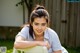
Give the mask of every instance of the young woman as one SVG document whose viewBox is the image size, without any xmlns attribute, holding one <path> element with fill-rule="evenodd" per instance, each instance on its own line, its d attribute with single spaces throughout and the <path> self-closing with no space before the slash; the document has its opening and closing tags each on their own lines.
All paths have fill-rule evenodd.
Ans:
<svg viewBox="0 0 80 53">
<path fill-rule="evenodd" d="M 39 46 L 43 46 L 47 47 L 48 51 L 48 53 L 63 53 L 63 48 L 62 50 L 63 46 L 62 48 L 60 41 L 56 32 L 50 28 L 49 27 L 49 20 L 50 22 L 49 18 L 49 14 L 46 9 L 42 6 L 40 6 L 38 5 L 32 12 L 30 16 L 30 23 L 22 28 L 22 29 L 17 35 L 15 39 L 14 47 L 18 49 L 23 49 L 31 47 Z M 67 51 L 65 52 L 67 53 Z"/>
</svg>

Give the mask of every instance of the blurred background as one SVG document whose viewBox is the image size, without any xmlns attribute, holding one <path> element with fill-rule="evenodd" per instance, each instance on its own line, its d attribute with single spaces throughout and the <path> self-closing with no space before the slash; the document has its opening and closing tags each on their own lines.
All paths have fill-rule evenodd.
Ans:
<svg viewBox="0 0 80 53">
<path fill-rule="evenodd" d="M 13 49 L 13 45 L 15 38 L 16 34 L 21 30 L 21 26 L 29 21 L 29 17 L 31 12 L 37 4 L 45 6 L 45 7 L 49 13 L 50 15 L 50 27 L 55 30 L 58 34 L 62 45 L 70 52 L 68 53 L 79 53 L 80 51 L 80 27 L 79 29 L 80 25 L 80 0 L 0 0 L 0 46 L 6 46 L 8 48 L 7 53 L 11 53 Z"/>
</svg>

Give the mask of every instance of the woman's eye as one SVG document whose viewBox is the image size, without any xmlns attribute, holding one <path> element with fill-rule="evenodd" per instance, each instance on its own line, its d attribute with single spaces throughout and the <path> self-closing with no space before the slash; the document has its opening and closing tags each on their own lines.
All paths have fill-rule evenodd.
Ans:
<svg viewBox="0 0 80 53">
<path fill-rule="evenodd" d="M 35 23 L 35 25 L 38 25 L 38 23 Z"/>
<path fill-rule="evenodd" d="M 47 24 L 43 23 L 42 26 L 45 26 Z"/>
<path fill-rule="evenodd" d="M 38 23 L 34 23 L 34 25 L 39 26 L 37 25 L 45 26 L 47 24 L 45 23 L 40 24 Z"/>
</svg>

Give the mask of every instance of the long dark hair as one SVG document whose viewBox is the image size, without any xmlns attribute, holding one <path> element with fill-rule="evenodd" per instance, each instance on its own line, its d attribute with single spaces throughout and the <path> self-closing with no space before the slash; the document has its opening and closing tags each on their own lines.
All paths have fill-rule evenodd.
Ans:
<svg viewBox="0 0 80 53">
<path fill-rule="evenodd" d="M 33 11 L 32 12 L 30 16 L 30 22 L 29 33 L 32 38 L 33 38 L 33 26 L 30 24 L 33 23 L 34 19 L 38 17 L 39 18 L 43 17 L 47 20 L 46 21 L 48 24 L 49 26 L 49 14 L 45 8 L 44 7 L 44 6 L 37 5 Z"/>
</svg>

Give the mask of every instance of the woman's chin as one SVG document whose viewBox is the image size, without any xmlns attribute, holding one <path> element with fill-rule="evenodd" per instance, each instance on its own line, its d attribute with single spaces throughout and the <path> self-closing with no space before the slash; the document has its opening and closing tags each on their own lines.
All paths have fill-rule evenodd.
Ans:
<svg viewBox="0 0 80 53">
<path fill-rule="evenodd" d="M 42 35 L 44 33 L 37 33 L 37 35 Z"/>
</svg>

